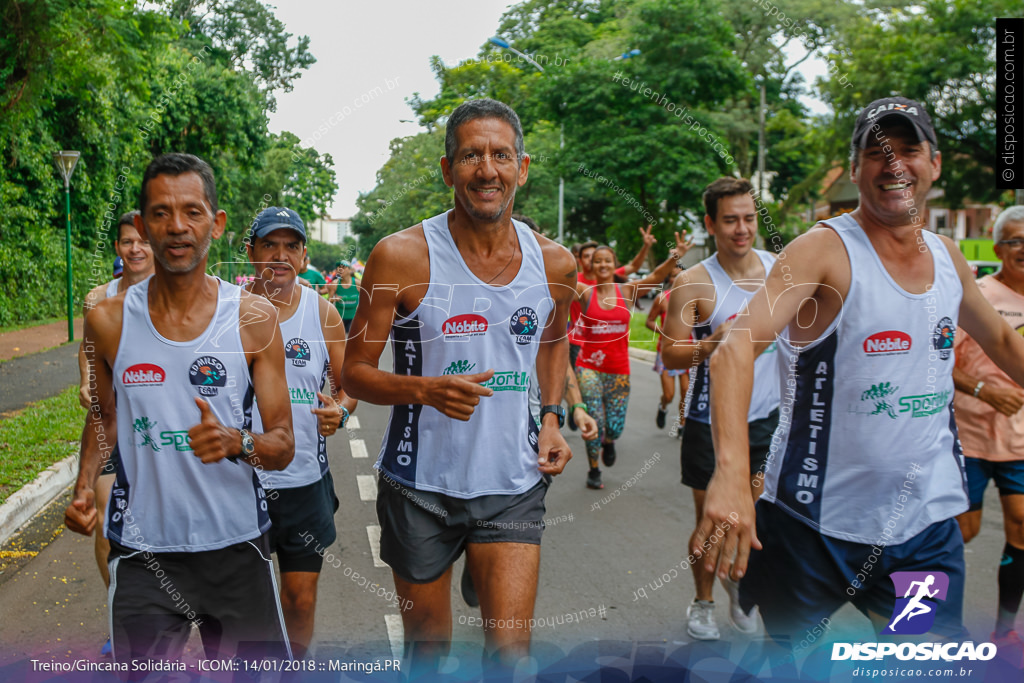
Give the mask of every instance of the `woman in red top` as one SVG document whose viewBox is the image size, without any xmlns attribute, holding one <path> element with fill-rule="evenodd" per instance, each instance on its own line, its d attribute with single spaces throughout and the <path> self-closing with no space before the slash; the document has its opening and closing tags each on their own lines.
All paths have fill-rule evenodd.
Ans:
<svg viewBox="0 0 1024 683">
<path fill-rule="evenodd" d="M 631 312 L 639 291 L 660 284 L 675 266 L 676 250 L 672 250 L 672 255 L 649 275 L 641 280 L 621 284 L 615 281 L 616 257 L 610 246 L 598 246 L 592 254 L 592 267 L 596 285 L 577 284 L 582 312 L 575 332 L 583 344 L 576 363 L 579 385 L 588 412 L 599 424 L 599 438 L 585 443 L 590 467 L 587 480 L 588 488 L 603 489 L 598 461 L 599 456 L 609 468 L 616 460 L 615 441 L 623 431 L 628 400 L 630 371 L 628 345 Z"/>
</svg>

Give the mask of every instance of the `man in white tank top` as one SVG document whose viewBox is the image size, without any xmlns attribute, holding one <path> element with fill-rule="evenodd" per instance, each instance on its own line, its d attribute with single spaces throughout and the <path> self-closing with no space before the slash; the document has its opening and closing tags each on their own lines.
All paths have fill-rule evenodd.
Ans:
<svg viewBox="0 0 1024 683">
<path fill-rule="evenodd" d="M 878 634 L 906 628 L 897 618 L 895 584 L 906 590 L 898 573 L 944 575 L 943 593 L 932 605 L 930 632 L 955 639 L 961 635 L 964 578 L 963 545 L 954 517 L 968 508 L 965 481 L 951 404 L 954 337 L 957 321 L 1017 383 L 1024 383 L 1024 339 L 1005 323 L 978 290 L 969 267 L 952 241 L 925 230 L 926 196 L 942 170 L 933 127 L 922 104 L 900 97 L 873 101 L 858 117 L 851 147 L 851 179 L 859 188 L 859 208 L 797 238 L 782 252 L 767 281 L 711 358 L 713 431 L 716 445 L 716 470 L 705 499 L 705 516 L 692 546 L 709 568 L 739 580 L 742 605 L 759 605 L 767 631 L 778 641 L 798 642 L 848 601 L 869 617 Z M 745 421 L 755 357 L 775 341 L 786 364 L 780 419 L 756 516 L 749 492 L 750 479 Z"/>
<path fill-rule="evenodd" d="M 64 520 L 71 530 L 89 535 L 97 522 L 95 482 L 101 462 L 115 443 L 121 456 L 104 529 L 111 542 L 109 607 L 114 659 L 138 670 L 185 670 L 179 659 L 194 624 L 198 625 L 208 657 L 289 657 L 266 535 L 270 522 L 257 469 L 278 470 L 290 464 L 294 449 L 283 350 L 276 310 L 268 301 L 205 274 L 210 243 L 223 233 L 227 215 L 217 209 L 216 190 L 211 167 L 191 154 L 166 154 L 152 161 L 144 173 L 135 228 L 151 245 L 156 263 L 154 277 L 100 303 L 86 317 L 84 344 L 95 379 L 82 445 L 80 470 Z M 250 434 L 252 395 L 258 399 L 265 433 Z"/>
<path fill-rule="evenodd" d="M 327 460 L 326 439 L 344 425 L 357 403 L 345 395 L 339 384 L 345 349 L 345 330 L 337 310 L 312 288 L 299 285 L 298 270 L 307 262 L 305 225 L 295 210 L 269 206 L 256 217 L 246 241 L 249 259 L 254 265 L 256 278 L 248 290 L 269 299 L 277 309 L 285 351 L 285 368 L 289 386 L 296 457 L 282 472 L 266 472 L 261 484 L 268 490 L 272 550 L 277 554 L 281 578 L 281 604 L 294 655 L 303 659 L 312 639 L 319 576 L 323 562 L 322 550 L 336 540 L 334 517 L 338 502 Z M 262 426 L 257 407 L 254 417 L 254 432 L 260 433 Z"/>
<path fill-rule="evenodd" d="M 702 515 L 706 489 L 714 470 L 715 458 L 710 421 L 710 385 L 707 360 L 729 327 L 729 322 L 740 312 L 754 292 L 762 286 L 774 260 L 770 253 L 753 248 L 757 235 L 757 214 L 748 179 L 723 177 L 708 185 L 703 196 L 706 211 L 704 220 L 707 231 L 715 238 L 716 253 L 677 276 L 674 282 L 665 327 L 665 338 L 678 341 L 663 344 L 662 354 L 666 367 L 674 369 L 692 368 L 681 447 L 682 483 L 692 489 L 698 526 Z M 755 365 L 754 398 L 748 416 L 751 482 L 751 492 L 755 500 L 759 496 L 764 466 L 773 433 L 778 423 L 779 377 L 774 345 L 759 357 Z M 713 614 L 714 573 L 705 570 L 702 562 L 691 564 L 697 593 L 688 610 L 687 634 L 696 639 L 715 640 L 721 636 Z M 738 605 L 738 583 L 723 578 L 730 600 L 730 620 L 737 630 L 749 634 L 757 630 L 756 615 L 744 612 Z"/>
<path fill-rule="evenodd" d="M 342 383 L 353 398 L 394 407 L 377 466 L 381 470 L 377 506 L 381 529 L 381 558 L 392 567 L 397 593 L 411 609 L 403 612 L 406 648 L 414 672 L 435 668 L 451 644 L 451 566 L 464 550 L 479 600 L 489 662 L 511 667 L 528 652 L 539 565 L 546 479 L 561 472 L 572 453 L 558 430 L 565 415 L 561 407 L 568 354 L 565 325 L 576 279 L 575 263 L 569 251 L 511 218 L 515 193 L 526 181 L 530 158 L 524 154 L 520 119 L 507 105 L 491 100 L 471 100 L 458 107 L 448 120 L 442 171 L 455 196 L 455 209 L 380 240 L 369 257 L 362 282 L 369 296 L 361 299 L 348 342 Z M 543 405 L 539 431 L 528 410 L 529 375 L 535 361 Z M 395 373 L 378 370 L 378 360 L 390 333 L 393 340 Z"/>
</svg>

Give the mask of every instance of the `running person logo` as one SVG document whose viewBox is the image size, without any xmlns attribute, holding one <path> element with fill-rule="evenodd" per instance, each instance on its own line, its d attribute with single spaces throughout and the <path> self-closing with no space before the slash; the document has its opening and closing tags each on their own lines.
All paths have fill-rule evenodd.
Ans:
<svg viewBox="0 0 1024 683">
<path fill-rule="evenodd" d="M 890 621 L 882 632 L 888 634 L 920 635 L 928 632 L 933 626 L 937 610 L 937 603 L 946 599 L 950 579 L 945 573 L 936 571 L 930 572 L 895 572 L 889 576 L 894 585 L 896 596 L 895 604 Z"/>
<path fill-rule="evenodd" d="M 189 380 L 201 396 L 217 396 L 220 387 L 225 387 L 227 380 L 227 374 L 223 363 L 213 356 L 203 356 L 192 363 L 189 372 Z"/>
<path fill-rule="evenodd" d="M 874 410 L 869 414 L 874 415 L 885 413 L 892 419 L 896 419 L 897 415 L 894 407 L 888 398 L 897 391 L 899 387 L 893 387 L 890 382 L 882 382 L 871 386 L 861 394 L 861 401 L 874 401 Z"/>
<path fill-rule="evenodd" d="M 304 367 L 310 357 L 310 347 L 302 338 L 294 338 L 289 340 L 285 347 L 286 353 L 286 358 L 292 360 L 293 366 L 300 367 Z"/>
<path fill-rule="evenodd" d="M 936 326 L 932 335 L 932 349 L 938 351 L 941 360 L 946 360 L 950 358 L 953 350 L 955 334 L 955 326 L 949 317 L 943 317 Z"/>
<path fill-rule="evenodd" d="M 516 337 L 516 343 L 519 345 L 526 345 L 531 343 L 539 328 L 539 321 L 537 313 L 531 308 L 527 307 L 520 307 L 510 318 L 510 333 Z"/>
<path fill-rule="evenodd" d="M 161 450 L 153 438 L 149 431 L 157 425 L 156 421 L 150 421 L 148 417 L 144 416 L 135 420 L 133 424 L 134 432 L 142 434 L 143 441 L 137 445 L 141 448 L 150 445 L 155 453 Z"/>
<path fill-rule="evenodd" d="M 448 375 L 469 374 L 475 367 L 475 363 L 471 363 L 467 360 L 455 360 L 442 373 L 442 375 Z"/>
</svg>

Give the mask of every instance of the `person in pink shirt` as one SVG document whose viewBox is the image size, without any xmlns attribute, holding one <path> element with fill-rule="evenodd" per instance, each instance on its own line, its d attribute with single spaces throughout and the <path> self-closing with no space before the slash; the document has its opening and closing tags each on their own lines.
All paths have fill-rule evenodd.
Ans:
<svg viewBox="0 0 1024 683">
<path fill-rule="evenodd" d="M 1024 643 L 1013 627 L 1024 590 L 1024 410 L 1024 389 L 1008 377 L 982 350 L 978 343 L 961 329 L 957 331 L 955 347 L 956 361 L 953 377 L 956 390 L 955 413 L 966 464 L 970 509 L 956 518 L 966 543 L 980 531 L 983 495 L 990 479 L 995 479 L 1003 509 L 1006 541 L 998 572 L 999 604 L 993 641 L 1024 649 Z M 978 288 L 1011 327 L 1024 335 L 1024 206 L 1012 206 L 997 216 L 993 232 L 996 253 L 1003 265 L 998 272 L 977 280 Z"/>
</svg>

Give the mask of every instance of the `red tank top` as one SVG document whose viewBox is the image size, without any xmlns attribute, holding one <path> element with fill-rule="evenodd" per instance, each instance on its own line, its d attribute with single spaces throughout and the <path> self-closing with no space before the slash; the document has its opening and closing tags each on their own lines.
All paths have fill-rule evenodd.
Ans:
<svg viewBox="0 0 1024 683">
<path fill-rule="evenodd" d="M 581 346 L 583 342 L 579 337 L 576 327 L 582 311 L 578 298 L 574 298 L 570 306 L 570 318 L 568 326 L 568 337 L 570 345 Z M 589 286 L 593 286 L 595 282 L 584 277 L 581 271 L 578 275 L 578 282 L 582 283 Z"/>
<path fill-rule="evenodd" d="M 577 324 L 577 339 L 581 340 L 583 346 L 577 361 L 577 366 L 611 374 L 630 374 L 628 343 L 631 314 L 622 296 L 620 286 L 615 284 L 616 298 L 615 307 L 610 310 L 603 309 L 597 301 L 598 297 L 596 288 L 591 291 L 587 308 L 580 317 Z"/>
</svg>

